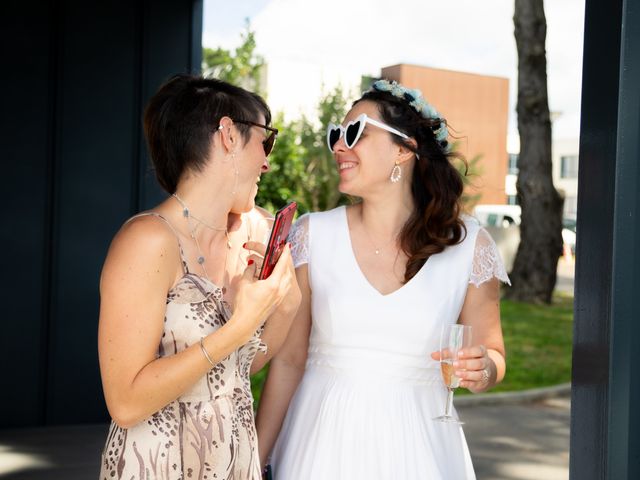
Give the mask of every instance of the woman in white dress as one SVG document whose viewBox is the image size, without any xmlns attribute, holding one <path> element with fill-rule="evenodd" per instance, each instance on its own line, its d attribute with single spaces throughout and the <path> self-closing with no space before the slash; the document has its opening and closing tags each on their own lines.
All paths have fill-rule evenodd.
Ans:
<svg viewBox="0 0 640 480">
<path fill-rule="evenodd" d="M 499 310 L 499 280 L 509 281 L 492 239 L 477 223 L 461 214 L 462 178 L 451 163 L 446 123 L 418 92 L 381 79 L 356 102 L 340 126 L 329 125 L 327 138 L 340 174 L 339 191 L 363 199 L 358 204 L 300 217 L 292 232 L 292 252 L 303 299 L 283 349 L 273 358 L 258 413 L 257 426 L 262 466 L 270 460 L 275 480 L 474 479 L 475 475 L 461 426 L 432 420 L 444 412 L 446 393 L 438 363 L 441 326 L 456 323 L 473 326 L 473 346 L 464 350 L 455 367 L 463 388 L 482 393 L 502 380 L 505 372 L 505 357 Z"/>
</svg>

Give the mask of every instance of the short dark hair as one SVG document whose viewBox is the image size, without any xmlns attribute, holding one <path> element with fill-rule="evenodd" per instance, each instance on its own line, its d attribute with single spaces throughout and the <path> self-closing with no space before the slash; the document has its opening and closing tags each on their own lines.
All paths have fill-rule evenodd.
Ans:
<svg viewBox="0 0 640 480">
<path fill-rule="evenodd" d="M 191 170 L 200 171 L 206 162 L 212 136 L 217 128 L 222 117 L 227 116 L 234 120 L 260 121 L 259 116 L 264 114 L 266 126 L 271 122 L 271 112 L 266 103 L 259 95 L 217 79 L 182 74 L 174 76 L 162 85 L 149 101 L 144 113 L 144 132 L 155 173 L 162 188 L 171 194 L 175 193 L 178 182 L 185 171 Z M 248 141 L 250 125 L 236 123 L 244 142 Z"/>
</svg>

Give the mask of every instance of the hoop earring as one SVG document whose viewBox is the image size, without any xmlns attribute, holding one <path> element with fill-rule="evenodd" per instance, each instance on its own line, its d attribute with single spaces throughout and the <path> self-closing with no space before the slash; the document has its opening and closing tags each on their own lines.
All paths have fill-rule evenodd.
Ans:
<svg viewBox="0 0 640 480">
<path fill-rule="evenodd" d="M 389 179 L 392 183 L 396 183 L 399 182 L 402 177 L 402 172 L 401 168 L 398 163 L 397 160 L 391 172 Z"/>
</svg>

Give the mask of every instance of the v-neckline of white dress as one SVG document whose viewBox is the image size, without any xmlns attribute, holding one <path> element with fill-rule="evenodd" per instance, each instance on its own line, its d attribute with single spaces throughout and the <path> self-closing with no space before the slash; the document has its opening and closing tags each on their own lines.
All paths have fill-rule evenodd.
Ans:
<svg viewBox="0 0 640 480">
<path fill-rule="evenodd" d="M 348 254 L 359 276 L 367 288 L 380 298 L 389 298 L 407 289 L 412 284 L 416 282 L 418 277 L 422 275 L 424 270 L 426 270 L 429 263 L 428 260 L 410 280 L 396 289 L 388 293 L 384 294 L 375 287 L 373 285 L 367 278 L 359 264 L 354 251 L 350 232 L 346 206 L 342 206 L 343 213 L 342 217 L 343 223 L 343 231 L 345 234 L 347 239 L 346 246 L 348 249 Z"/>
</svg>

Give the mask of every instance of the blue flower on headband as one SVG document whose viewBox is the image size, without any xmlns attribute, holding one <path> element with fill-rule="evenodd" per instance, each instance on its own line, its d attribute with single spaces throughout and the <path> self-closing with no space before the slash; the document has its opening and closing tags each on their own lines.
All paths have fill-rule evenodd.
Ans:
<svg viewBox="0 0 640 480">
<path fill-rule="evenodd" d="M 390 82 L 387 80 L 382 79 L 373 83 L 370 89 L 364 93 L 376 91 L 389 93 L 394 96 L 408 102 L 410 106 L 424 118 L 434 120 L 441 120 L 441 116 L 434 107 L 425 101 L 420 90 L 407 88 L 394 81 Z M 450 150 L 450 146 L 446 140 L 448 137 L 448 129 L 445 123 L 441 121 L 440 126 L 434 130 L 434 135 L 436 139 L 443 147 L 446 153 Z"/>
<path fill-rule="evenodd" d="M 434 131 L 435 136 L 438 141 L 441 142 L 447 139 L 448 135 L 448 130 L 446 126 L 443 122 L 438 130 Z"/>
<path fill-rule="evenodd" d="M 372 86 L 370 90 L 371 91 L 373 90 L 372 89 L 385 92 L 388 92 L 392 90 L 393 86 L 392 84 L 385 80 L 377 80 Z"/>
</svg>

